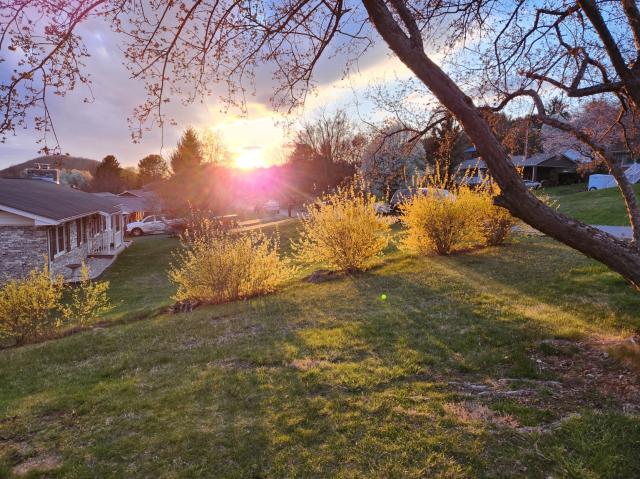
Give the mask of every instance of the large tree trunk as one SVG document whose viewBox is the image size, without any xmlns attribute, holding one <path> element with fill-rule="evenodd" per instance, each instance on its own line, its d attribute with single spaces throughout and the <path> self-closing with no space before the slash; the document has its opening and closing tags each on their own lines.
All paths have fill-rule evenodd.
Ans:
<svg viewBox="0 0 640 479">
<path fill-rule="evenodd" d="M 487 164 L 492 175 L 502 190 L 500 204 L 510 210 L 514 215 L 540 231 L 601 262 L 620 274 L 640 291 L 640 251 L 635 244 L 618 239 L 595 228 L 564 216 L 544 204 L 528 191 L 506 152 L 471 99 L 463 93 L 453 80 L 440 69 L 425 53 L 420 40 L 414 36 L 415 30 L 410 37 L 401 29 L 383 0 L 363 0 L 371 20 L 378 32 L 396 55 L 427 87 L 444 106 L 457 118 L 476 147 L 478 152 Z"/>
</svg>

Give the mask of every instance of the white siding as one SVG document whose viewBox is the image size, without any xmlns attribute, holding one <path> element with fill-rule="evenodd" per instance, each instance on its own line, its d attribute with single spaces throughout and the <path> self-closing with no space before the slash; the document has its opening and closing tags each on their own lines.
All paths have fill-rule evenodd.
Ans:
<svg viewBox="0 0 640 479">
<path fill-rule="evenodd" d="M 34 226 L 34 220 L 32 219 L 17 215 L 17 214 L 7 212 L 7 211 L 0 210 L 0 226 Z"/>
</svg>

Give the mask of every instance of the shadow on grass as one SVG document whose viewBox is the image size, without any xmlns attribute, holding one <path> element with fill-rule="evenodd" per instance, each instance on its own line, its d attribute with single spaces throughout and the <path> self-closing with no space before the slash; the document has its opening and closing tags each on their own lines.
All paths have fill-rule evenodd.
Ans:
<svg viewBox="0 0 640 479">
<path fill-rule="evenodd" d="M 605 438 L 625 430 L 632 444 L 638 433 L 629 419 L 601 423 L 585 415 L 552 434 L 535 438 L 546 459 L 531 452 L 531 436 L 496 430 L 489 424 L 453 415 L 450 404 L 461 400 L 449 381 L 540 376 L 528 353 L 541 338 L 588 333 L 593 316 L 609 311 L 614 318 L 618 307 L 605 299 L 601 306 L 574 305 L 552 294 L 566 273 L 560 267 L 553 271 L 530 262 L 542 258 L 578 268 L 593 268 L 593 262 L 564 256 L 553 243 L 539 239 L 541 252 L 529 254 L 527 243 L 455 257 L 406 258 L 398 254 L 368 273 L 316 285 L 299 282 L 274 295 L 199 309 L 190 314 L 170 315 L 88 333 L 0 354 L 0 435 L 5 442 L 25 442 L 37 448 L 51 448 L 63 455 L 63 466 L 50 477 L 195 477 L 200 476 L 235 477 L 433 477 L 524 476 L 543 477 L 549 471 L 607 472 L 589 458 L 599 443 L 609 454 L 619 443 Z M 608 273 L 600 271 L 596 281 L 582 283 L 582 296 L 601 295 Z M 638 462 L 630 448 L 621 449 L 626 464 L 615 463 L 614 473 L 634 472 Z M 635 299 L 620 293 L 629 306 L 623 306 L 621 323 L 629 323 Z M 599 440 L 580 443 L 576 438 L 598 432 Z M 571 287 L 581 284 L 577 275 L 567 290 L 570 298 L 580 297 Z M 608 330 L 616 323 L 612 319 L 591 326 Z M 4 458 L 13 464 L 21 458 L 14 454 Z M 572 449 L 564 458 L 559 454 L 565 446 Z"/>
</svg>

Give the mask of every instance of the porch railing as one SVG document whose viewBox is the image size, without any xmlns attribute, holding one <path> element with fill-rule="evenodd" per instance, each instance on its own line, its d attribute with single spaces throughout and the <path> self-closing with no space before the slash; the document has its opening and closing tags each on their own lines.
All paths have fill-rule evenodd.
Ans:
<svg viewBox="0 0 640 479">
<path fill-rule="evenodd" d="M 90 239 L 89 244 L 89 254 L 106 254 L 112 251 L 111 245 L 113 242 L 113 231 L 107 230 L 96 235 Z"/>
</svg>

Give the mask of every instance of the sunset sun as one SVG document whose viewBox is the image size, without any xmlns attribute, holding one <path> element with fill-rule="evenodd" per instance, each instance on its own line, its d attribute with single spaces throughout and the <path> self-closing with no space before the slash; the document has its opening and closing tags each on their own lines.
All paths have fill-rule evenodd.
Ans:
<svg viewBox="0 0 640 479">
<path fill-rule="evenodd" d="M 266 166 L 266 162 L 262 155 L 262 148 L 246 148 L 237 155 L 235 162 L 235 167 L 246 170 L 258 168 Z"/>
</svg>

